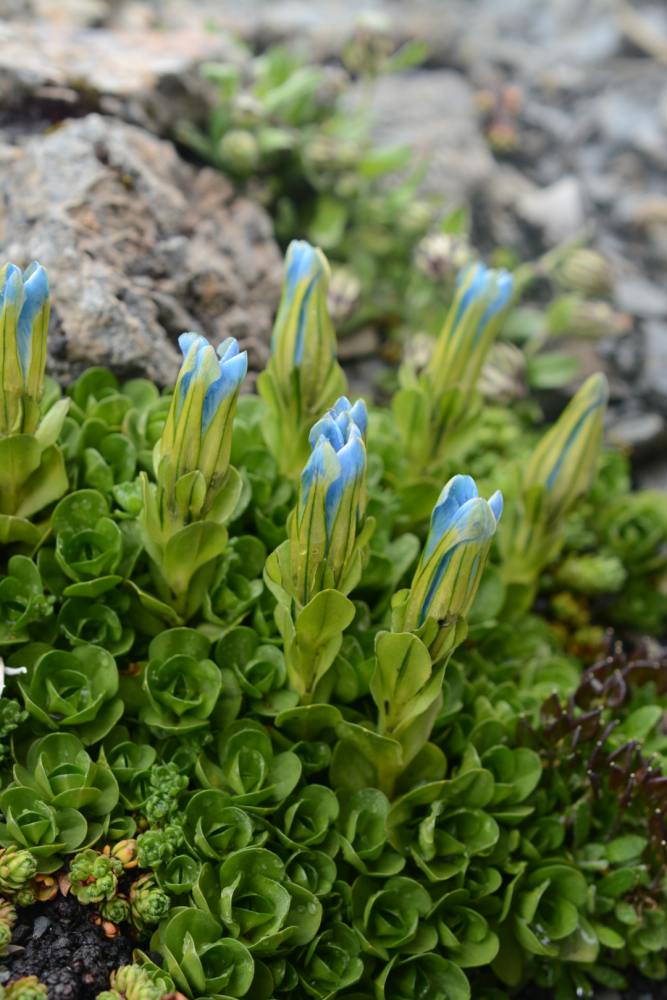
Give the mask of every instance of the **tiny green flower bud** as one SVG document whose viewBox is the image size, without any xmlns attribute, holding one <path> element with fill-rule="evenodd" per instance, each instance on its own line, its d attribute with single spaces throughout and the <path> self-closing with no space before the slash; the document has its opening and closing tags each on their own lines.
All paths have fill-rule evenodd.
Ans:
<svg viewBox="0 0 667 1000">
<path fill-rule="evenodd" d="M 584 300 L 577 292 L 560 296 L 554 299 L 547 310 L 549 330 L 554 336 L 562 335 L 575 337 L 596 339 L 603 336 L 617 336 L 629 330 L 632 325 L 632 318 L 627 314 L 618 312 L 607 302 L 599 300 Z"/>
<path fill-rule="evenodd" d="M 221 139 L 219 145 L 219 153 L 222 160 L 229 169 L 237 173 L 250 173 L 259 161 L 260 155 L 259 146 L 255 134 L 243 128 L 235 128 L 228 131 Z"/>
<path fill-rule="evenodd" d="M 471 262 L 474 252 L 465 239 L 445 233 L 432 233 L 422 238 L 417 245 L 414 256 L 415 264 L 420 271 L 434 280 L 442 279 L 446 275 L 458 270 Z"/>
<path fill-rule="evenodd" d="M 0 850 L 0 892 L 15 892 L 23 887 L 24 883 L 35 875 L 37 867 L 37 861 L 28 850 L 12 847 Z"/>
<path fill-rule="evenodd" d="M 149 926 L 155 926 L 169 910 L 171 903 L 168 895 L 157 886 L 153 873 L 149 872 L 143 876 L 132 885 L 129 898 L 132 921 L 138 930 L 142 931 Z"/>
<path fill-rule="evenodd" d="M 557 269 L 556 276 L 560 283 L 566 287 L 593 297 L 607 298 L 613 289 L 613 277 L 607 260 L 598 252 L 588 248 L 579 248 L 568 254 Z"/>
<path fill-rule="evenodd" d="M 117 895 L 109 900 L 103 901 L 100 906 L 100 912 L 103 918 L 117 924 L 129 919 L 130 909 L 127 899 L 121 895 Z"/>
<path fill-rule="evenodd" d="M 395 46 L 390 34 L 388 18 L 380 12 L 368 11 L 358 17 L 351 37 L 343 48 L 342 59 L 345 68 L 354 75 L 372 77 L 377 75 L 385 65 Z"/>
<path fill-rule="evenodd" d="M 111 851 L 111 856 L 117 859 L 125 870 L 136 867 L 138 863 L 138 851 L 136 839 L 127 839 L 118 842 Z"/>
<path fill-rule="evenodd" d="M 523 398 L 527 394 L 526 373 L 526 357 L 520 349 L 508 342 L 498 342 L 492 345 L 477 382 L 477 387 L 486 400 L 500 406 L 505 406 L 517 399 Z"/>
</svg>

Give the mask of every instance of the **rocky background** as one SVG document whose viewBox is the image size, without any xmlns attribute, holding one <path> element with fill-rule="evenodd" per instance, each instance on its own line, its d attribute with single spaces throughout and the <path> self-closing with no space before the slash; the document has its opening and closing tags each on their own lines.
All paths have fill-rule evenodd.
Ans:
<svg viewBox="0 0 667 1000">
<path fill-rule="evenodd" d="M 89 364 L 107 364 L 123 376 L 145 374 L 163 383 L 173 380 L 178 365 L 177 336 L 184 329 L 201 330 L 215 343 L 232 334 L 249 350 L 252 369 L 262 369 L 280 284 L 281 260 L 267 215 L 254 202 L 238 197 L 220 174 L 185 163 L 169 140 L 171 124 L 179 117 L 204 125 L 210 94 L 197 69 L 207 60 L 244 61 L 248 51 L 282 39 L 302 40 L 322 62 L 335 58 L 362 5 L 387 12 L 399 39 L 427 38 L 432 54 L 422 69 L 381 79 L 374 98 L 376 139 L 381 143 L 407 142 L 430 158 L 424 191 L 447 195 L 448 204 L 467 203 L 473 212 L 473 240 L 484 252 L 501 243 L 531 257 L 589 227 L 592 245 L 610 258 L 616 278 L 615 305 L 632 317 L 632 330 L 613 340 L 560 343 L 583 363 L 580 378 L 602 366 L 611 379 L 610 434 L 634 449 L 639 485 L 667 487 L 667 8 L 663 3 L 623 3 L 616 0 L 415 0 L 361 5 L 351 0 L 153 0 L 0 0 L 0 256 L 23 265 L 35 257 L 50 269 L 53 307 L 50 370 L 66 381 Z M 481 88 L 498 94 L 515 84 L 524 92 L 518 115 L 519 146 L 511 155 L 492 155 L 473 98 Z M 358 371 L 374 371 L 363 355 L 376 347 L 344 344 Z"/>
</svg>

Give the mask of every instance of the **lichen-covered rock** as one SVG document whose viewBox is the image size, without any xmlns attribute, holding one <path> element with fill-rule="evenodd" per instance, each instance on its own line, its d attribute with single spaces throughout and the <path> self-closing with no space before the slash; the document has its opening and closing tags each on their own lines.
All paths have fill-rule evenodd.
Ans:
<svg viewBox="0 0 667 1000">
<path fill-rule="evenodd" d="M 94 114 L 66 122 L 52 133 L 26 138 L 0 172 L 0 194 L 4 207 L 0 220 L 0 257 L 22 266 L 37 258 L 49 271 L 52 307 L 48 371 L 67 382 L 89 365 L 106 365 L 121 377 L 145 376 L 164 384 L 174 381 L 180 360 L 175 338 L 185 330 L 203 332 L 214 345 L 229 335 L 250 340 L 251 362 L 265 350 L 280 289 L 282 258 L 272 236 L 271 220 L 256 203 L 235 197 L 229 182 L 211 169 L 198 170 L 180 159 L 171 143 L 115 119 Z"/>
</svg>

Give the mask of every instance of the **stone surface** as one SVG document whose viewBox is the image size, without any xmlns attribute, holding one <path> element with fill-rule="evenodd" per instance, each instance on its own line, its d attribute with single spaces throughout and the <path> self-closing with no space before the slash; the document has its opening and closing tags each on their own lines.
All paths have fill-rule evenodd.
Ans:
<svg viewBox="0 0 667 1000">
<path fill-rule="evenodd" d="M 372 97 L 370 112 L 373 122 L 372 136 L 379 145 L 406 144 L 414 150 L 418 158 L 426 157 L 429 165 L 421 188 L 424 192 L 448 196 L 452 201 L 468 201 L 491 177 L 495 164 L 479 126 L 473 100 L 473 89 L 462 74 L 446 70 L 421 71 L 385 76 L 378 81 Z"/>
<path fill-rule="evenodd" d="M 545 188 L 525 193 L 518 200 L 516 206 L 518 213 L 525 221 L 542 230 L 545 244 L 553 246 L 576 237 L 584 227 L 585 217 L 579 180 L 572 176 L 565 176 Z"/>
<path fill-rule="evenodd" d="M 185 330 L 201 330 L 215 345 L 228 335 L 266 345 L 280 290 L 282 263 L 267 214 L 253 202 L 233 197 L 232 187 L 221 175 L 207 168 L 199 172 L 179 159 L 171 143 L 155 138 L 139 128 L 95 114 L 70 122 L 48 135 L 30 137 L 15 149 L 13 160 L 0 171 L 0 194 L 6 207 L 0 219 L 0 256 L 24 267 L 35 258 L 48 269 L 52 292 L 52 323 L 49 370 L 66 380 L 90 365 L 105 364 L 124 377 L 144 375 L 164 384 L 174 380 L 180 360 L 175 338 Z M 259 350 L 254 348 L 249 361 L 259 361 Z"/>
<path fill-rule="evenodd" d="M 241 53 L 224 32 L 210 33 L 199 27 L 171 31 L 91 29 L 65 20 L 39 20 L 29 23 L 0 21 L 0 107 L 17 110 L 29 103 L 29 116 L 23 126 L 63 117 L 62 104 L 68 105 L 66 114 L 80 114 L 96 109 L 121 116 L 159 134 L 167 134 L 178 117 L 203 123 L 215 89 L 200 76 L 199 67 L 204 61 L 241 61 Z"/>
</svg>

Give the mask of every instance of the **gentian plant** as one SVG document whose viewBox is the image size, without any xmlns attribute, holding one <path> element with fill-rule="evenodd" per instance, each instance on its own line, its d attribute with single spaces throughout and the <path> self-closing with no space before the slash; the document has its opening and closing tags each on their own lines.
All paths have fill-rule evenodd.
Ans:
<svg viewBox="0 0 667 1000">
<path fill-rule="evenodd" d="M 108 937 L 132 933 L 135 964 L 116 970 L 103 1000 L 157 1000 L 175 992 L 188 998 L 438 1000 L 493 1000 L 532 984 L 556 989 L 558 1000 L 591 995 L 593 983 L 621 991 L 631 966 L 658 980 L 667 974 L 667 910 L 664 899 L 667 829 L 666 662 L 642 636 L 648 621 L 660 632 L 666 617 L 667 509 L 659 494 L 631 494 L 623 455 L 600 451 L 607 391 L 603 376 L 589 378 L 547 433 L 526 432 L 518 409 L 482 406 L 476 380 L 513 291 L 510 276 L 476 265 L 463 270 L 436 352 L 419 377 L 405 371 L 391 409 L 347 398 L 326 301 L 328 266 L 321 251 L 302 243 L 291 247 L 270 365 L 260 381 L 261 396 L 239 396 L 247 360 L 233 340 L 215 349 L 195 333 L 181 336 L 184 361 L 174 392 L 93 368 L 69 387 L 67 400 L 42 376 L 47 282 L 41 269 L 6 269 L 3 304 L 5 441 L 35 440 L 45 469 L 60 468 L 61 479 L 0 480 L 0 686 L 0 948 L 9 947 L 15 909 L 68 892 Z M 622 623 L 623 633 L 605 633 L 607 622 Z"/>
</svg>

